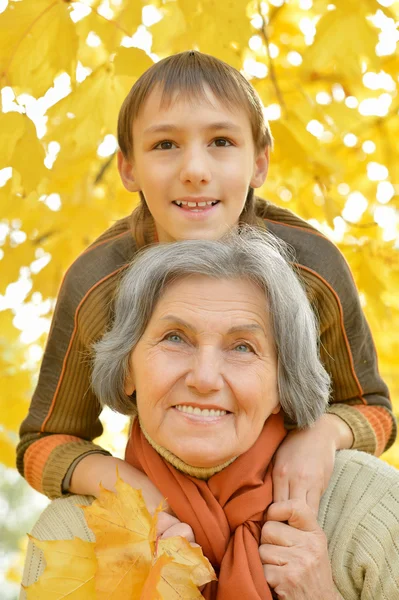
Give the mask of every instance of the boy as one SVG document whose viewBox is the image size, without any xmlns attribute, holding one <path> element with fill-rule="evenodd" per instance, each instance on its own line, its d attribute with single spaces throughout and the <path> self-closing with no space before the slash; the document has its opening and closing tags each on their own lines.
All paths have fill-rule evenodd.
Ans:
<svg viewBox="0 0 399 600">
<path fill-rule="evenodd" d="M 17 457 L 19 471 L 33 487 L 53 499 L 67 493 L 98 495 L 100 480 L 105 487 L 113 488 L 117 463 L 121 477 L 133 486 L 142 488 L 150 509 L 154 509 L 162 497 L 145 476 L 92 442 L 103 431 L 99 419 L 101 408 L 90 387 L 90 364 L 83 358 L 107 328 L 111 318 L 113 294 L 120 274 L 138 249 L 148 244 L 185 239 L 216 239 L 241 222 L 267 228 L 291 246 L 310 299 L 319 317 L 321 358 L 332 379 L 332 396 L 329 411 L 309 430 L 292 429 L 278 451 L 273 476 L 275 502 L 291 498 L 304 499 L 315 512 L 333 470 L 335 451 L 341 448 L 356 448 L 378 455 L 392 444 L 397 433 L 386 386 L 379 376 L 374 346 L 347 264 L 336 248 L 323 236 L 293 214 L 254 197 L 254 189 L 262 185 L 266 177 L 272 140 L 257 93 L 239 72 L 211 56 L 189 51 L 165 59 L 155 64 L 139 78 L 123 104 L 118 122 L 118 167 L 125 188 L 140 193 L 141 203 L 132 215 L 116 223 L 91 245 L 70 268 L 61 288 L 37 386 L 29 413 L 22 425 Z"/>
</svg>

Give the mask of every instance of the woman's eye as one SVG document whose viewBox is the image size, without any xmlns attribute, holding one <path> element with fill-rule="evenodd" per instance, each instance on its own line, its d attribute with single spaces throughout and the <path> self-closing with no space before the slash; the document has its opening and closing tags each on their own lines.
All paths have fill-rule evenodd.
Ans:
<svg viewBox="0 0 399 600">
<path fill-rule="evenodd" d="M 234 347 L 235 352 L 236 351 L 242 353 L 249 353 L 254 352 L 253 348 L 248 344 L 244 343 L 241 343 Z"/>
<path fill-rule="evenodd" d="M 232 143 L 226 138 L 217 138 L 211 143 L 213 143 L 217 146 L 215 147 L 225 147 L 232 146 Z"/>
<path fill-rule="evenodd" d="M 179 343 L 183 341 L 182 337 L 179 334 L 175 333 L 171 333 L 167 335 L 166 335 L 164 339 L 171 342 L 175 343 Z"/>
<path fill-rule="evenodd" d="M 166 140 L 159 142 L 155 147 L 154 145 L 154 149 L 167 150 L 171 150 L 174 145 L 174 143 L 170 141 Z"/>
</svg>

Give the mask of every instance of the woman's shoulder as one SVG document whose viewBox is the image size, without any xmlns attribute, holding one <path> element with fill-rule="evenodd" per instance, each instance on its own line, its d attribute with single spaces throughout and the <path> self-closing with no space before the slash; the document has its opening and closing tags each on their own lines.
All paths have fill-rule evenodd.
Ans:
<svg viewBox="0 0 399 600">
<path fill-rule="evenodd" d="M 82 508 L 91 504 L 94 498 L 90 496 L 70 495 L 52 501 L 43 512 L 33 528 L 31 534 L 35 538 L 40 540 L 55 539 L 72 539 L 77 536 L 87 541 L 93 541 L 94 537 L 86 522 Z"/>
<path fill-rule="evenodd" d="M 319 513 L 319 521 L 324 530 L 329 522 L 332 526 L 334 521 L 345 522 L 347 527 L 350 522 L 353 528 L 358 525 L 371 510 L 381 510 L 384 500 L 388 503 L 399 503 L 399 471 L 380 459 L 360 451 L 354 450 L 342 450 L 337 452 L 334 470 L 328 487 L 322 498 Z M 399 525 L 399 510 L 394 516 Z"/>
<path fill-rule="evenodd" d="M 372 600 L 399 597 L 399 554 L 398 550 L 399 530 L 399 471 L 377 458 L 362 452 L 353 450 L 345 450 L 337 453 L 334 471 L 328 487 L 322 498 L 319 513 L 319 523 L 326 534 L 334 580 L 343 597 L 347 600 L 357 599 Z"/>
</svg>

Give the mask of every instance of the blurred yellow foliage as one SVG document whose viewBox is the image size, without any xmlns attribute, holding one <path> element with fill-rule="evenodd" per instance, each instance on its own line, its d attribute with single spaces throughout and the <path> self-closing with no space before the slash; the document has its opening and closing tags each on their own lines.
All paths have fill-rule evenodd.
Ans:
<svg viewBox="0 0 399 600">
<path fill-rule="evenodd" d="M 192 48 L 213 54 L 242 70 L 256 88 L 270 116 L 275 145 L 269 175 L 261 195 L 300 214 L 336 240 L 351 266 L 379 352 L 381 371 L 391 388 L 394 407 L 399 410 L 399 266 L 398 251 L 399 136 L 398 91 L 399 56 L 395 48 L 378 50 L 399 20 L 399 3 L 392 2 L 389 8 L 375 0 L 332 2 L 328 0 L 294 0 L 262 2 L 255 0 L 152 0 L 145 1 L 113 0 L 10 0 L 0 18 L 0 86 L 3 91 L 0 118 L 0 170 L 12 166 L 12 177 L 0 189 L 0 294 L 20 278 L 21 268 L 29 269 L 33 288 L 25 299 L 26 306 L 39 291 L 43 300 L 55 297 L 65 270 L 75 257 L 114 220 L 130 212 L 136 201 L 121 185 L 115 165 L 115 149 L 102 154 L 98 150 L 106 135 L 115 135 L 118 110 L 131 85 L 155 58 Z M 0 311 L 0 367 L 3 379 L 0 406 L 0 460 L 13 466 L 15 433 L 25 414 L 37 365 L 29 358 L 27 346 L 18 341 L 19 331 L 13 326 L 11 310 Z M 38 100 L 46 118 L 42 130 L 32 121 L 27 94 Z M 65 83 L 62 94 L 50 96 L 54 80 L 63 73 Z M 399 467 L 399 445 L 389 452 L 388 459 Z M 151 52 L 136 47 L 152 36 Z M 52 259 L 44 266 L 34 267 L 46 255 Z M 51 205 L 52 194 L 57 194 L 59 206 Z M 148 14 L 157 18 L 149 25 Z"/>
</svg>

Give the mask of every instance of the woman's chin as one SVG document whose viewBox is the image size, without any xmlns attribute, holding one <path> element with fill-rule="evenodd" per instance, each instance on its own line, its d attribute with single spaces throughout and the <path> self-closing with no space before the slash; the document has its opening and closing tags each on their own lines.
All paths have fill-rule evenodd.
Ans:
<svg viewBox="0 0 399 600">
<path fill-rule="evenodd" d="M 213 450 L 209 448 L 205 450 L 197 448 L 195 452 L 192 451 L 192 447 L 188 452 L 181 448 L 174 449 L 169 450 L 185 463 L 193 467 L 206 468 L 215 468 L 225 463 L 230 460 L 235 456 L 230 452 L 220 452 L 220 447 Z"/>
</svg>

